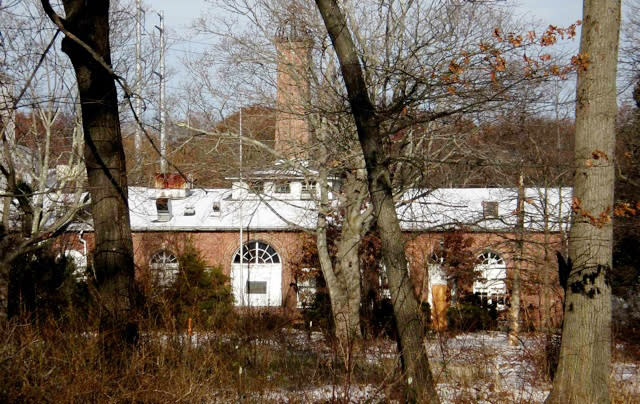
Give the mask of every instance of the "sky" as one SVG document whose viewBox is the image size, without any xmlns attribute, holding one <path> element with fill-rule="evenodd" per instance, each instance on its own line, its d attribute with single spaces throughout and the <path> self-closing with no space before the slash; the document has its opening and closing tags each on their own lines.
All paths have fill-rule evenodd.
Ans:
<svg viewBox="0 0 640 404">
<path fill-rule="evenodd" d="M 546 23 L 561 26 L 565 26 L 570 24 L 576 20 L 581 18 L 582 12 L 582 1 L 578 0 L 506 0 L 502 2 L 507 6 L 514 5 L 517 14 L 528 15 L 537 18 Z M 150 5 L 157 10 L 164 10 L 166 25 L 178 30 L 188 25 L 192 19 L 197 18 L 202 12 L 211 6 L 203 0 L 184 0 L 180 1 L 170 0 L 151 0 Z"/>
<path fill-rule="evenodd" d="M 210 3 L 200 0 L 150 0 L 147 4 L 157 11 L 163 10 L 165 17 L 165 26 L 170 36 L 170 40 L 174 41 L 167 53 L 167 65 L 174 70 L 177 74 L 173 76 L 168 84 L 169 89 L 178 87 L 181 77 L 180 72 L 181 58 L 190 53 L 202 51 L 205 45 L 201 43 L 190 42 L 185 40 L 178 40 L 178 38 L 187 36 L 189 24 L 204 12 L 212 7 Z M 582 18 L 582 0 L 505 0 L 498 3 L 508 7 L 514 7 L 515 13 L 526 21 L 537 21 L 543 24 L 550 24 L 562 27 L 567 26 Z M 157 24 L 158 18 L 155 13 L 147 12 L 146 23 L 149 29 L 153 29 L 153 25 Z M 578 39 L 574 43 L 577 50 Z"/>
</svg>

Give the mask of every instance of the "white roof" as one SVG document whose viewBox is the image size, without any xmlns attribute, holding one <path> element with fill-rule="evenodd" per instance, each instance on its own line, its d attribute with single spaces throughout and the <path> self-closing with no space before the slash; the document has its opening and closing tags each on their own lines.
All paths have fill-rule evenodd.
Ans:
<svg viewBox="0 0 640 404">
<path fill-rule="evenodd" d="M 315 204 L 313 200 L 290 199 L 282 200 L 267 195 L 260 198 L 254 197 L 242 200 L 232 199 L 232 191 L 228 189 L 191 189 L 183 199 L 171 199 L 171 220 L 160 222 L 156 208 L 157 189 L 140 187 L 130 187 L 129 192 L 132 231 L 231 231 L 239 229 L 241 222 L 244 229 L 261 230 L 294 230 L 314 228 L 316 220 Z M 477 231 L 503 231 L 513 229 L 517 223 L 517 190 L 512 188 L 449 188 L 429 191 L 416 189 L 404 193 L 398 204 L 398 213 L 403 230 L 414 231 L 444 230 L 457 226 L 463 225 Z M 525 188 L 525 227 L 532 231 L 544 231 L 545 195 L 548 227 L 550 231 L 559 231 L 561 226 L 566 230 L 570 215 L 571 188 Z M 499 218 L 485 218 L 483 214 L 483 202 L 497 202 Z M 214 212 L 213 206 L 219 207 L 219 212 Z M 184 215 L 190 211 L 194 215 Z"/>
<path fill-rule="evenodd" d="M 129 187 L 129 196 L 131 227 L 133 231 L 168 231 L 172 230 L 215 231 L 235 230 L 239 229 L 241 223 L 244 228 L 268 230 L 293 230 L 301 228 L 313 228 L 315 224 L 313 202 L 309 200 L 277 200 L 270 198 L 258 199 L 236 200 L 231 199 L 232 191 L 228 189 L 196 189 L 190 190 L 184 199 L 171 199 L 171 219 L 167 221 L 159 221 L 156 206 L 157 189 L 138 187 Z M 184 215 L 187 210 L 192 210 L 194 215 Z M 219 212 L 214 212 L 214 204 L 219 208 Z"/>
<path fill-rule="evenodd" d="M 402 228 L 406 230 L 441 230 L 463 225 L 479 231 L 500 231 L 513 229 L 517 223 L 517 188 L 446 188 L 433 190 L 412 190 L 405 193 L 397 208 Z M 525 188 L 525 228 L 532 231 L 544 231 L 546 210 L 548 230 L 559 231 L 561 225 L 565 231 L 570 219 L 572 188 Z M 484 202 L 497 202 L 498 218 L 484 217 Z"/>
</svg>

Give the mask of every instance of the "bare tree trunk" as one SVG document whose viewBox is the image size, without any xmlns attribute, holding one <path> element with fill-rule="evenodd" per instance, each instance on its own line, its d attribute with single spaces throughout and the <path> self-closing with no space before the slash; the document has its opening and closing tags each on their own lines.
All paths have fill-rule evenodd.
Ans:
<svg viewBox="0 0 640 404">
<path fill-rule="evenodd" d="M 340 345 L 343 357 L 347 364 L 355 341 L 361 338 L 360 317 L 361 292 L 359 256 L 358 252 L 362 236 L 368 229 L 367 214 L 361 214 L 360 207 L 365 198 L 366 186 L 354 175 L 349 173 L 343 188 L 347 201 L 341 205 L 345 207 L 345 215 L 341 231 L 340 239 L 336 241 L 338 249 L 335 266 L 330 256 L 327 235 L 327 224 L 325 212 L 329 210 L 327 174 L 326 164 L 327 160 L 327 152 L 324 146 L 325 139 L 323 133 L 319 133 L 319 181 L 321 193 L 319 220 L 317 228 L 317 245 L 321 267 L 329 292 L 335 329 L 335 335 Z"/>
<path fill-rule="evenodd" d="M 336 322 L 336 334 L 341 334 L 351 342 L 361 338 L 360 317 L 361 291 L 361 276 L 360 271 L 359 248 L 363 236 L 369 226 L 365 223 L 367 214 L 362 214 L 360 208 L 367 192 L 366 184 L 350 172 L 347 179 L 343 185 L 343 190 L 346 202 L 341 205 L 345 207 L 345 215 L 342 225 L 340 237 L 337 243 L 337 259 L 335 269 L 335 273 L 344 292 L 343 300 L 339 305 L 339 312 L 334 312 L 334 318 Z"/>
<path fill-rule="evenodd" d="M 62 19 L 55 14 L 47 0 L 42 0 L 43 7 L 53 21 L 64 26 L 65 36 L 62 42 L 62 49 L 70 58 L 75 71 L 80 97 L 85 144 L 84 155 L 91 201 L 91 207 L 95 237 L 95 249 L 93 253 L 93 263 L 96 274 L 97 298 L 100 320 L 100 329 L 106 355 L 118 358 L 124 346 L 136 343 L 138 336 L 138 308 L 140 304 L 140 294 L 134 278 L 133 250 L 129 218 L 127 181 L 125 159 L 122 142 L 114 77 L 95 57 L 100 57 L 107 66 L 111 65 L 109 38 L 109 0 L 95 0 L 89 3 L 82 0 L 63 0 L 66 18 Z M 91 54 L 75 40 L 70 37 L 70 33 L 90 47 L 96 55 Z"/>
<path fill-rule="evenodd" d="M 328 252 L 328 243 L 326 233 L 326 220 L 321 213 L 317 229 L 317 245 L 322 272 L 329 292 L 333 319 L 335 328 L 335 335 L 341 347 L 344 359 L 349 355 L 354 341 L 361 337 L 360 322 L 360 281 L 358 247 L 360 240 L 358 236 L 351 248 L 346 255 L 338 258 L 338 262 L 334 265 Z M 340 240 L 338 249 L 345 249 L 347 242 Z"/>
<path fill-rule="evenodd" d="M 575 157 L 576 173 L 574 187 L 573 222 L 569 238 L 569 274 L 566 291 L 565 312 L 559 363 L 552 390 L 546 403 L 594 403 L 605 404 L 610 402 L 609 384 L 611 353 L 611 286 L 609 280 L 612 262 L 612 219 L 613 211 L 615 123 L 616 111 L 616 73 L 621 4 L 619 0 L 584 0 L 580 55 L 588 58 L 588 64 L 579 67 L 577 89 Z"/>
<path fill-rule="evenodd" d="M 359 140 L 362 147 L 366 165 L 369 188 L 387 272 L 398 335 L 398 347 L 401 355 L 405 380 L 405 394 L 408 402 L 439 403 L 424 344 L 425 333 L 419 312 L 419 307 L 407 271 L 407 262 L 404 250 L 404 239 L 394 205 L 390 172 L 383 148 L 383 138 L 379 128 L 380 122 L 367 90 L 357 52 L 346 23 L 346 19 L 335 0 L 315 0 L 319 9 L 339 60 L 343 78 L 347 89 L 350 104 L 357 128 Z"/>
</svg>

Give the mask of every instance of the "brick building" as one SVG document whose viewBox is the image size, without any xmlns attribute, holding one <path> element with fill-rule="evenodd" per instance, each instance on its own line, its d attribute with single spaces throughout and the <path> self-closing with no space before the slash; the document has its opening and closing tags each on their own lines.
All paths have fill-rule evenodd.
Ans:
<svg viewBox="0 0 640 404">
<path fill-rule="evenodd" d="M 316 213 L 313 195 L 317 190 L 292 174 L 285 180 L 265 173 L 259 181 L 253 176 L 251 187 L 247 182 L 235 181 L 231 189 L 189 189 L 186 183 L 163 184 L 174 188 L 153 188 L 131 187 L 129 191 L 131 219 L 136 264 L 140 276 L 152 276 L 169 282 L 179 269 L 178 259 L 183 248 L 189 243 L 198 249 L 211 267 L 218 266 L 230 278 L 236 304 L 240 306 L 295 308 L 298 301 L 296 280 L 297 260 L 303 241 L 303 232 L 315 228 Z M 558 317 L 560 291 L 555 280 L 555 251 L 560 250 L 570 211 L 571 189 L 525 188 L 524 227 L 517 228 L 517 190 L 505 188 L 459 188 L 435 190 L 423 197 L 423 190 L 406 191 L 403 206 L 397 210 L 407 239 L 406 249 L 416 296 L 433 305 L 433 296 L 444 287 L 448 296 L 451 285 L 438 253 L 447 233 L 457 229 L 461 236 L 470 239 L 468 248 L 477 258 L 475 269 L 480 276 L 472 285 L 472 291 L 485 299 L 498 302 L 498 309 L 504 309 L 509 298 L 513 271 L 519 266 L 522 276 L 522 304 L 525 321 L 536 325 L 540 320 L 540 306 L 553 310 L 552 317 Z M 92 247 L 91 227 L 75 227 L 76 233 L 67 234 L 65 248 L 81 267 L 87 264 L 86 254 Z M 517 241 L 521 235 L 523 241 L 521 250 Z"/>
<path fill-rule="evenodd" d="M 231 188 L 194 188 L 181 177 L 169 174 L 157 175 L 155 187 L 131 187 L 129 191 L 130 213 L 136 264 L 139 276 L 152 275 L 168 283 L 179 270 L 179 255 L 186 244 L 190 243 L 198 249 L 210 266 L 219 266 L 230 278 L 236 305 L 241 306 L 295 308 L 300 299 L 297 293 L 304 285 L 296 283 L 295 272 L 304 232 L 315 228 L 317 185 L 299 172 L 277 162 L 274 167 L 234 179 Z M 497 302 L 499 310 L 506 308 L 514 271 L 519 268 L 523 279 L 522 306 L 527 322 L 540 323 L 541 307 L 556 319 L 560 293 L 555 285 L 555 250 L 561 250 L 570 214 L 571 189 L 526 188 L 520 192 L 524 211 L 523 221 L 518 221 L 518 190 L 511 188 L 449 188 L 436 190 L 414 189 L 405 191 L 398 213 L 406 238 L 406 249 L 416 296 L 433 305 L 434 299 L 443 302 L 451 298 L 451 279 L 445 268 L 447 264 L 438 254 L 448 233 L 456 229 L 470 241 L 468 248 L 477 259 L 474 269 L 480 275 L 470 288 L 482 298 Z M 304 113 L 305 103 L 309 96 L 309 84 L 305 79 L 311 59 L 309 43 L 303 32 L 292 26 L 277 33 L 276 48 L 279 55 L 274 135 L 276 152 L 296 159 L 307 158 L 304 145 L 310 141 L 309 126 Z M 92 243 L 91 227 L 76 226 L 76 234 L 67 234 L 67 253 L 75 258 L 79 266 L 85 265 Z M 333 190 L 340 189 L 336 179 Z"/>
</svg>

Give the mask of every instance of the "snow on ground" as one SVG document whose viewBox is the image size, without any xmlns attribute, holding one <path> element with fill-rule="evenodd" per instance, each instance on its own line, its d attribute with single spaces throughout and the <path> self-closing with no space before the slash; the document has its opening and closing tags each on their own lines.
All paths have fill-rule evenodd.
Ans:
<svg viewBox="0 0 640 404">
<path fill-rule="evenodd" d="M 456 402 L 461 399 L 465 402 L 490 403 L 543 403 L 551 388 L 536 361 L 543 359 L 544 347 L 540 336 L 521 336 L 519 346 L 510 346 L 505 333 L 488 332 L 461 335 L 441 341 L 430 341 L 428 345 L 432 367 L 437 368 L 439 362 L 444 369 L 438 374 L 434 372 L 443 404 Z M 630 402 L 640 403 L 640 370 L 637 364 L 614 362 L 612 368 L 612 390 Z"/>
<path fill-rule="evenodd" d="M 549 393 L 551 387 L 535 362 L 542 358 L 544 348 L 540 336 L 522 336 L 518 346 L 509 345 L 506 334 L 497 332 L 485 332 L 481 333 L 465 334 L 450 338 L 435 338 L 428 341 L 428 350 L 433 373 L 437 383 L 437 388 L 443 404 L 464 402 L 475 403 L 543 403 Z M 625 399 L 640 403 L 640 369 L 636 363 L 613 363 L 612 379 L 613 389 L 625 389 Z M 377 386 L 361 386 L 350 391 L 351 402 L 385 402 L 384 392 Z M 329 402 L 334 397 L 340 397 L 341 393 L 327 386 L 301 392 L 305 398 L 303 402 Z M 393 359 L 395 355 L 394 345 L 390 340 L 385 343 L 368 349 L 366 356 L 368 364 L 383 359 Z M 314 335 L 312 339 L 318 341 L 318 336 Z"/>
<path fill-rule="evenodd" d="M 509 346 L 505 333 L 477 333 L 461 335 L 447 339 L 432 341 L 429 345 L 430 358 L 434 368 L 439 368 L 434 372 L 443 404 L 462 401 L 483 403 L 508 402 L 525 402 L 532 403 L 543 402 L 548 392 L 548 385 L 539 381 L 543 378 L 538 374 L 532 361 L 532 350 L 536 349 L 536 339 L 521 338 L 519 346 Z"/>
<path fill-rule="evenodd" d="M 466 403 L 497 404 L 519 403 L 526 404 L 543 403 L 551 387 L 539 364 L 544 355 L 543 337 L 528 335 L 521 337 L 517 346 L 509 345 L 506 334 L 498 332 L 469 333 L 448 338 L 435 336 L 427 342 L 428 354 L 442 404 Z M 345 396 L 345 386 L 340 384 L 342 380 L 337 380 L 335 385 L 316 386 L 294 391 L 274 390 L 257 393 L 245 393 L 250 402 L 307 403 L 342 402 L 357 403 L 381 403 L 394 402 L 388 398 L 389 386 L 361 385 L 351 385 Z M 614 362 L 612 369 L 612 392 L 623 398 L 617 402 L 640 403 L 640 365 L 630 362 Z M 328 358 L 333 352 L 322 333 L 317 332 L 309 333 L 297 330 L 283 330 L 283 337 L 291 347 L 317 353 Z M 365 349 L 365 362 L 374 365 L 384 363 L 389 367 L 389 374 L 398 360 L 394 341 L 386 339 L 371 342 Z M 198 344 L 211 337 L 206 335 L 194 336 L 192 343 Z M 279 342 L 267 339 L 255 340 L 259 345 L 273 345 Z M 226 402 L 231 397 L 220 391 L 222 396 L 214 398 L 214 402 Z M 625 348 L 615 347 L 620 352 Z M 237 392 L 232 393 L 237 400 Z"/>
</svg>

